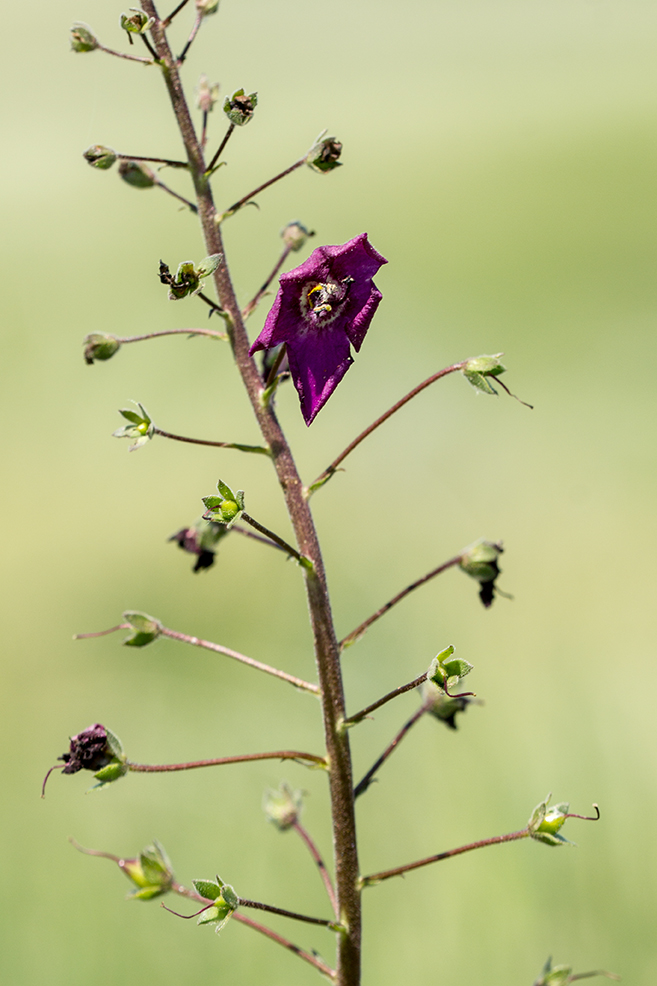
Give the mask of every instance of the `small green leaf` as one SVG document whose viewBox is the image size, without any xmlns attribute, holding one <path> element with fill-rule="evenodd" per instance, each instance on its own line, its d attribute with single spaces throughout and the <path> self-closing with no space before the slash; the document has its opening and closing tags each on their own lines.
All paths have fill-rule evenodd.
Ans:
<svg viewBox="0 0 657 986">
<path fill-rule="evenodd" d="M 125 418 L 135 425 L 141 424 L 144 420 L 143 416 L 134 411 L 130 409 L 119 409 L 119 413 Z"/>
<path fill-rule="evenodd" d="M 214 881 L 202 880 L 192 880 L 193 884 L 197 892 L 203 897 L 209 900 L 214 900 L 221 896 L 223 883 L 218 883 Z"/>
<path fill-rule="evenodd" d="M 223 497 L 215 495 L 211 495 L 202 497 L 202 501 L 205 505 L 208 510 L 214 510 L 219 508 L 224 501 Z"/>
<path fill-rule="evenodd" d="M 223 498 L 228 500 L 235 501 L 236 497 L 232 490 L 221 480 L 218 480 L 217 485 L 218 492 L 222 494 Z"/>
<path fill-rule="evenodd" d="M 476 372 L 463 369 L 463 374 L 472 387 L 479 391 L 490 395 L 497 396 L 498 394 L 497 390 L 491 385 L 486 376 Z"/>
<path fill-rule="evenodd" d="M 199 277 L 204 278 L 212 274 L 219 266 L 222 261 L 223 256 L 220 252 L 207 257 L 202 261 L 201 261 L 196 270 Z"/>
<path fill-rule="evenodd" d="M 473 670 L 473 665 L 462 659 L 454 658 L 444 662 L 444 667 L 449 677 L 455 677 L 459 679 L 463 678 Z"/>
<path fill-rule="evenodd" d="M 237 908 L 239 904 L 239 899 L 232 886 L 225 884 L 222 888 L 222 897 L 227 905 L 233 910 Z"/>
<path fill-rule="evenodd" d="M 208 924 L 220 920 L 220 909 L 215 906 L 209 908 L 200 914 L 197 921 L 197 925 Z"/>
<path fill-rule="evenodd" d="M 109 729 L 105 726 L 106 739 L 107 745 L 113 756 L 119 759 L 124 758 L 124 752 L 122 744 L 119 738 Z"/>
<path fill-rule="evenodd" d="M 167 892 L 167 890 L 158 885 L 149 885 L 133 892 L 128 895 L 128 899 L 133 899 L 150 900 Z"/>
<path fill-rule="evenodd" d="M 551 796 L 550 792 L 545 799 L 535 807 L 529 820 L 527 827 L 532 835 L 544 821 L 547 810 L 547 806 Z"/>
<path fill-rule="evenodd" d="M 126 774 L 129 771 L 127 765 L 123 762 L 116 760 L 111 762 L 94 774 L 95 778 L 100 781 L 102 785 L 114 782 Z"/>
<path fill-rule="evenodd" d="M 141 611 L 126 611 L 122 614 L 124 620 L 130 624 L 135 629 L 145 632 L 152 633 L 161 629 L 161 624 L 157 619 Z"/>
</svg>

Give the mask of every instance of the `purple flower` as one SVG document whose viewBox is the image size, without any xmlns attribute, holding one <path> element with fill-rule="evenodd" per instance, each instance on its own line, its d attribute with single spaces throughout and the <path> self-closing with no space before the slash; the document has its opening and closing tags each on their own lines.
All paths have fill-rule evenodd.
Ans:
<svg viewBox="0 0 657 986">
<path fill-rule="evenodd" d="M 280 276 L 280 289 L 261 333 L 252 345 L 250 353 L 270 349 L 282 343 L 286 344 L 291 375 L 300 399 L 302 413 L 308 426 L 333 392 L 353 361 L 350 344 L 358 353 L 382 296 L 371 279 L 386 261 L 371 245 L 364 232 L 344 245 L 318 247 L 303 264 Z"/>
</svg>

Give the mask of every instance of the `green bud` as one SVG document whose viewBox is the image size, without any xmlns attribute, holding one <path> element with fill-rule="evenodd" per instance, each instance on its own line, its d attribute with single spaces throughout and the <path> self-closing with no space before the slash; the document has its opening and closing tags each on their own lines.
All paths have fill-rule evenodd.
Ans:
<svg viewBox="0 0 657 986">
<path fill-rule="evenodd" d="M 196 10 L 203 16 L 207 16 L 216 13 L 219 7 L 219 0 L 196 0 Z"/>
<path fill-rule="evenodd" d="M 89 147 L 83 152 L 83 156 L 88 163 L 94 167 L 102 170 L 106 170 L 112 167 L 117 159 L 117 153 L 111 148 L 97 144 Z"/>
<path fill-rule="evenodd" d="M 432 681 L 440 688 L 450 688 L 455 685 L 472 670 L 473 666 L 463 659 L 452 658 L 455 648 L 451 645 L 435 657 L 427 673 L 427 678 Z"/>
<path fill-rule="evenodd" d="M 278 790 L 269 789 L 265 793 L 263 807 L 267 820 L 272 823 L 281 831 L 285 831 L 292 827 L 298 820 L 303 804 L 302 791 L 293 791 L 286 782 L 282 782 Z"/>
<path fill-rule="evenodd" d="M 572 967 L 561 965 L 552 967 L 551 958 L 548 958 L 540 977 L 534 984 L 534 986 L 565 986 L 569 982 L 572 971 Z"/>
<path fill-rule="evenodd" d="M 226 97 L 223 107 L 223 110 L 232 124 L 236 126 L 244 126 L 252 119 L 257 102 L 257 93 L 246 94 L 243 88 L 234 92 L 230 98 Z"/>
<path fill-rule="evenodd" d="M 149 16 L 142 10 L 138 8 L 129 8 L 131 14 L 122 13 L 120 16 L 120 27 L 128 33 L 145 34 L 154 24 L 155 18 Z M 131 44 L 133 38 L 129 38 Z"/>
<path fill-rule="evenodd" d="M 545 800 L 537 805 L 529 819 L 527 827 L 532 838 L 551 846 L 556 846 L 571 843 L 558 833 L 565 821 L 568 814 L 569 803 L 562 803 L 549 807 L 550 793 Z"/>
<path fill-rule="evenodd" d="M 210 85 L 207 76 L 203 74 L 200 77 L 198 85 L 196 89 L 196 105 L 202 112 L 207 113 L 211 112 L 219 97 L 219 84 L 217 83 Z"/>
<path fill-rule="evenodd" d="M 239 904 L 239 899 L 232 887 L 224 883 L 218 876 L 215 881 L 207 880 L 194 880 L 193 884 L 196 890 L 203 898 L 213 901 L 213 906 L 208 908 L 201 913 L 197 921 L 198 925 L 217 923 L 215 930 L 218 933 L 225 924 Z"/>
<path fill-rule="evenodd" d="M 114 336 L 103 333 L 92 333 L 83 339 L 84 347 L 84 357 L 85 361 L 88 365 L 92 365 L 95 360 L 105 361 L 111 358 L 120 348 L 120 344 Z"/>
<path fill-rule="evenodd" d="M 479 596 L 484 606 L 489 607 L 492 603 L 495 592 L 495 582 L 500 573 L 497 560 L 503 549 L 501 544 L 480 539 L 464 549 L 461 555 L 459 565 L 462 570 L 480 583 L 480 589 Z"/>
<path fill-rule="evenodd" d="M 146 410 L 139 402 L 135 405 L 139 408 L 139 413 L 128 409 L 120 409 L 119 413 L 131 423 L 113 432 L 113 437 L 123 437 L 134 439 L 133 444 L 129 447 L 129 451 L 135 450 L 143 446 L 153 437 L 154 431 L 154 426 Z"/>
<path fill-rule="evenodd" d="M 162 624 L 156 619 L 142 612 L 136 611 L 127 611 L 123 613 L 123 620 L 129 624 L 133 631 L 121 643 L 127 646 L 141 647 L 151 643 L 159 637 L 162 629 Z"/>
<path fill-rule="evenodd" d="M 87 52 L 95 50 L 100 44 L 86 23 L 77 22 L 71 27 L 70 36 L 71 49 L 75 52 Z"/>
<path fill-rule="evenodd" d="M 342 144 L 333 136 L 324 136 L 327 132 L 325 129 L 318 137 L 316 141 L 306 156 L 306 163 L 313 170 L 320 173 L 325 173 L 332 170 L 341 165 L 339 160 L 342 150 Z"/>
<path fill-rule="evenodd" d="M 158 182 L 153 171 L 143 163 L 130 159 L 122 159 L 119 165 L 119 173 L 122 179 L 132 186 L 138 188 L 151 188 Z"/>
<path fill-rule="evenodd" d="M 484 355 L 468 360 L 462 371 L 463 375 L 474 388 L 490 395 L 497 395 L 497 392 L 488 379 L 488 377 L 497 377 L 506 371 L 506 367 L 499 361 L 503 353 L 491 355 Z"/>
<path fill-rule="evenodd" d="M 171 864 L 163 847 L 158 841 L 154 840 L 152 845 L 145 848 L 137 859 L 124 861 L 123 870 L 137 887 L 136 891 L 129 895 L 130 899 L 148 900 L 167 893 L 171 888 L 174 878 Z"/>
<path fill-rule="evenodd" d="M 240 490 L 234 492 L 219 479 L 217 486 L 219 495 L 212 495 L 201 498 L 206 508 L 206 513 L 203 515 L 204 519 L 231 527 L 240 516 L 244 509 L 244 492 Z"/>
<path fill-rule="evenodd" d="M 197 267 L 190 261 L 179 264 L 175 277 L 171 275 L 168 265 L 160 260 L 159 275 L 161 283 L 166 284 L 169 288 L 168 296 L 169 300 L 180 300 L 188 296 L 196 294 L 202 289 L 202 280 L 214 272 L 222 262 L 223 254 L 214 254 L 204 259 Z"/>
<path fill-rule="evenodd" d="M 307 230 L 299 221 L 294 221 L 287 224 L 281 232 L 281 236 L 286 246 L 295 252 L 300 250 L 305 244 L 308 238 L 314 236 L 316 232 Z"/>
</svg>

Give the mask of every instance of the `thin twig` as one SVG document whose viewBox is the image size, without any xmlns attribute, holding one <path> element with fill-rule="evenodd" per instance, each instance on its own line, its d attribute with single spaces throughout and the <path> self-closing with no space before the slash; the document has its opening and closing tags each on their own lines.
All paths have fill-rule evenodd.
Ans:
<svg viewBox="0 0 657 986">
<path fill-rule="evenodd" d="M 206 170 L 206 174 L 210 174 L 213 170 L 221 154 L 225 148 L 231 136 L 235 129 L 235 124 L 231 122 L 223 139 Z"/>
<path fill-rule="evenodd" d="M 316 845 L 307 831 L 297 819 L 292 825 L 292 827 L 305 843 L 311 855 L 317 866 L 331 904 L 336 920 L 339 916 L 339 914 L 335 890 L 331 878 L 321 855 Z"/>
<path fill-rule="evenodd" d="M 232 531 L 281 551 L 285 552 L 287 555 L 287 550 L 269 538 L 257 534 L 252 531 L 242 527 L 238 524 L 234 524 L 231 529 Z"/>
<path fill-rule="evenodd" d="M 357 641 L 367 630 L 371 625 L 384 615 L 395 605 L 416 589 L 448 569 L 459 564 L 462 556 L 458 555 L 442 564 L 408 586 L 385 604 L 344 638 L 340 643 L 340 648 L 344 649 Z"/>
<path fill-rule="evenodd" d="M 283 539 L 262 525 L 245 512 L 242 512 L 241 519 L 265 536 L 277 544 L 291 556 L 302 564 L 304 559 L 300 553 Z"/>
<path fill-rule="evenodd" d="M 191 33 L 180 55 L 178 56 L 177 61 L 178 66 L 182 65 L 194 40 L 200 28 L 203 17 L 202 13 L 198 11 Z"/>
<path fill-rule="evenodd" d="M 154 426 L 153 433 L 163 437 L 181 442 L 205 446 L 234 449 L 246 452 L 268 455 L 271 455 L 270 450 L 262 446 L 244 445 L 246 444 L 213 441 L 196 439 L 167 432 Z"/>
<path fill-rule="evenodd" d="M 254 297 L 245 307 L 242 312 L 243 318 L 248 318 L 257 306 L 281 268 L 291 251 L 291 247 L 287 244 L 272 271 Z"/>
<path fill-rule="evenodd" d="M 227 341 L 227 334 L 217 330 L 201 328 L 178 328 L 176 329 L 160 330 L 149 333 L 127 337 L 114 337 L 121 345 L 166 336 L 181 334 L 190 336 L 197 335 L 207 336 Z"/>
<path fill-rule="evenodd" d="M 200 142 L 200 146 L 203 151 L 206 147 L 207 141 L 207 133 L 208 115 L 209 115 L 207 110 L 204 109 L 202 119 L 202 129 Z"/>
<path fill-rule="evenodd" d="M 154 163 L 160 163 L 175 168 L 188 169 L 189 165 L 187 162 L 156 157 L 149 157 L 121 154 L 117 154 L 117 158 L 124 160 L 132 160 L 149 162 Z"/>
<path fill-rule="evenodd" d="M 153 58 L 148 58 L 132 55 L 114 50 L 98 43 L 97 49 L 109 54 L 123 59 L 150 65 L 155 63 L 154 62 Z"/>
<path fill-rule="evenodd" d="M 153 58 L 157 62 L 158 60 L 158 56 L 147 37 L 145 34 L 140 34 L 140 36 L 147 49 Z"/>
<path fill-rule="evenodd" d="M 127 766 L 131 772 L 157 773 L 182 771 L 204 767 L 265 760 L 292 760 L 300 762 L 305 761 L 317 764 L 323 767 L 327 765 L 325 758 L 312 754 L 298 751 L 285 750 L 278 751 L 205 759 L 195 761 L 172 764 L 157 765 L 145 764 L 138 764 L 131 761 L 126 761 Z"/>
<path fill-rule="evenodd" d="M 605 970 L 597 970 L 593 971 L 570 975 L 567 981 L 572 982 L 583 979 L 588 978 L 601 976 L 616 981 L 620 981 L 621 977 L 618 975 Z"/>
<path fill-rule="evenodd" d="M 459 855 L 469 851 L 487 846 L 520 840 L 530 836 L 530 829 L 526 828 L 506 835 L 493 837 L 475 842 L 441 853 L 389 870 L 361 877 L 359 881 L 361 887 L 377 884 L 386 879 L 403 874 L 410 871 L 441 860 Z"/>
<path fill-rule="evenodd" d="M 181 0 L 177 7 L 164 19 L 162 23 L 162 27 L 166 29 L 171 23 L 175 17 L 187 4 L 188 0 Z"/>
<path fill-rule="evenodd" d="M 412 727 L 428 710 L 433 702 L 433 698 L 426 700 L 404 725 L 381 755 L 357 785 L 354 789 L 354 798 L 356 799 L 368 789 L 376 773 L 393 752 L 404 737 Z"/>
<path fill-rule="evenodd" d="M 221 316 L 225 317 L 227 314 L 223 308 L 215 302 L 202 292 L 197 292 L 195 296 L 203 301 Z"/>
<path fill-rule="evenodd" d="M 337 930 L 334 922 L 326 919 L 312 917 L 295 912 L 258 902 L 239 897 L 239 905 L 245 907 L 262 910 L 303 922 L 327 927 L 333 930 Z"/>
<path fill-rule="evenodd" d="M 467 364 L 467 360 L 449 366 L 437 372 L 418 385 L 397 402 L 355 438 L 317 478 L 307 489 L 308 496 L 327 482 L 335 472 L 338 467 L 351 452 L 366 438 L 397 411 L 431 384 L 445 376 L 462 369 Z"/>
<path fill-rule="evenodd" d="M 232 919 L 257 931 L 291 951 L 312 965 L 331 979 L 335 979 L 335 971 L 328 966 L 316 956 L 305 951 L 267 927 L 238 912 L 233 912 Z M 175 881 L 171 887 L 172 892 L 191 900 L 203 903 L 208 900 L 195 891 L 187 888 Z"/>
<path fill-rule="evenodd" d="M 172 189 L 157 178 L 154 178 L 154 184 L 187 206 L 194 214 L 198 214 L 198 209 L 196 205 Z"/>
<path fill-rule="evenodd" d="M 428 671 L 425 671 L 410 682 L 395 689 L 387 694 L 377 701 L 366 707 L 356 714 L 345 719 L 343 724 L 356 724 L 371 713 L 385 704 L 389 701 L 406 692 L 421 685 L 427 678 Z"/>
<path fill-rule="evenodd" d="M 221 218 L 226 218 L 233 214 L 258 194 L 273 184 L 303 165 L 306 161 L 305 155 L 292 165 L 274 177 L 263 183 L 250 193 L 244 196 L 223 213 Z"/>
</svg>

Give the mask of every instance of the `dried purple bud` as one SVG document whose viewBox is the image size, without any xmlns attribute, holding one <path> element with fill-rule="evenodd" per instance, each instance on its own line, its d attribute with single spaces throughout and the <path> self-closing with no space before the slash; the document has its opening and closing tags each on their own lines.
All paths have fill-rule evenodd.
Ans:
<svg viewBox="0 0 657 986">
<path fill-rule="evenodd" d="M 227 534 L 229 529 L 224 525 L 199 518 L 194 525 L 182 529 L 171 536 L 168 540 L 176 542 L 181 549 L 197 556 L 193 569 L 195 573 L 213 566 L 215 560 L 217 544 Z"/>
<path fill-rule="evenodd" d="M 56 759 L 66 762 L 62 773 L 72 774 L 84 769 L 95 772 L 108 765 L 114 759 L 114 754 L 108 743 L 107 731 L 103 725 L 96 723 L 71 738 L 69 751 Z"/>
</svg>

